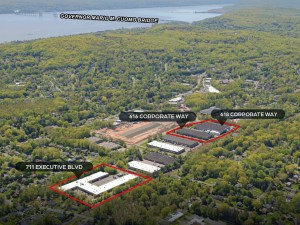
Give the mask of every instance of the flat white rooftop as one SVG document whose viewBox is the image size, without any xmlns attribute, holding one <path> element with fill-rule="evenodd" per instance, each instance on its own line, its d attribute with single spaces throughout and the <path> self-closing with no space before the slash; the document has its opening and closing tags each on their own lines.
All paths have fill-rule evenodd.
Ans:
<svg viewBox="0 0 300 225">
<path fill-rule="evenodd" d="M 105 177 L 109 176 L 109 174 L 105 172 L 100 172 L 102 171 L 95 173 L 83 178 L 77 180 L 73 182 L 67 184 L 60 187 L 63 190 L 69 190 L 74 188 L 80 186 L 80 184 L 82 184 L 92 182 L 98 179 L 101 179 Z"/>
<path fill-rule="evenodd" d="M 174 145 L 162 142 L 157 141 L 153 141 L 147 144 L 150 146 L 155 147 L 165 150 L 176 153 L 179 153 L 184 151 L 184 148 L 179 146 Z"/>
<path fill-rule="evenodd" d="M 219 93 L 221 92 L 212 86 L 207 86 L 209 92 L 212 93 Z"/>
<path fill-rule="evenodd" d="M 100 186 L 95 185 L 91 183 L 95 178 L 94 174 L 89 176 L 75 181 L 65 185 L 61 186 L 60 189 L 66 191 L 75 188 L 79 188 L 89 193 L 94 195 L 98 195 L 106 191 L 108 191 L 112 189 L 138 177 L 138 176 L 131 174 L 126 175 L 120 178 L 119 178 L 107 183 Z M 99 173 L 94 173 L 98 175 L 96 179 L 97 179 L 102 178 L 109 175 L 107 174 L 109 173 L 98 172 Z"/>
<path fill-rule="evenodd" d="M 131 168 L 140 170 L 150 173 L 155 173 L 153 172 L 158 171 L 162 168 L 156 166 L 150 165 L 142 162 L 136 161 L 132 161 L 127 164 L 131 167 Z"/>
</svg>

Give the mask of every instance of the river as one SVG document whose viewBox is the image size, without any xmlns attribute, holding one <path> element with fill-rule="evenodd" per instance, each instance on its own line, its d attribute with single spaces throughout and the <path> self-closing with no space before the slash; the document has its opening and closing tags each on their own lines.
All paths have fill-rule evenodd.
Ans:
<svg viewBox="0 0 300 225">
<path fill-rule="evenodd" d="M 4 43 L 14 41 L 19 41 L 32 40 L 42 38 L 54 37 L 79 34 L 101 31 L 113 30 L 125 28 L 150 27 L 153 25 L 151 24 L 131 23 L 117 22 L 68 20 L 60 19 L 60 12 L 45 12 L 41 14 L 21 14 L 0 14 L 0 43 Z M 159 23 L 174 21 L 192 22 L 214 17 L 221 15 L 216 13 L 209 13 L 209 10 L 216 9 L 220 9 L 226 5 L 202 5 L 200 6 L 166 7 L 152 8 L 121 9 L 113 10 L 96 10 L 69 12 L 62 12 L 65 13 L 74 13 L 99 15 L 116 16 L 144 17 L 153 18 L 159 18 Z"/>
</svg>

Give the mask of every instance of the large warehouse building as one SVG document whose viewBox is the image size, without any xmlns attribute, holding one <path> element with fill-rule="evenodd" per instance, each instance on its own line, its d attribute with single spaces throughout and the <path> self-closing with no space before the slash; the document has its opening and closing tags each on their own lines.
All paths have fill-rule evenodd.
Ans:
<svg viewBox="0 0 300 225">
<path fill-rule="evenodd" d="M 98 180 L 102 179 L 109 176 L 109 174 L 105 172 L 98 172 L 91 175 L 77 180 L 73 182 L 67 184 L 60 187 L 63 190 L 68 190 L 73 189 L 79 186 L 80 186 L 80 184 L 95 182 Z"/>
<path fill-rule="evenodd" d="M 167 142 L 169 142 L 175 144 L 181 145 L 191 148 L 196 147 L 199 143 L 195 141 L 190 140 L 178 137 L 170 135 L 165 135 L 164 137 L 163 135 L 163 140 Z"/>
<path fill-rule="evenodd" d="M 180 154 L 184 152 L 186 150 L 182 147 L 178 146 L 162 142 L 157 141 L 153 141 L 147 144 L 149 145 L 149 146 L 161 149 L 161 150 L 176 154 Z"/>
<path fill-rule="evenodd" d="M 139 161 L 132 161 L 128 163 L 128 164 L 130 168 L 130 169 L 134 169 L 142 171 L 149 173 L 151 173 L 151 174 L 155 172 L 160 170 L 161 168 L 156 166 L 147 164 Z"/>
<path fill-rule="evenodd" d="M 177 130 L 177 132 L 178 134 L 191 137 L 205 140 L 208 140 L 213 137 L 213 135 L 207 132 L 199 131 L 199 130 L 183 128 L 184 129 Z"/>
<path fill-rule="evenodd" d="M 197 124 L 195 127 L 195 129 L 200 131 L 207 132 L 217 135 L 220 135 L 225 133 L 230 130 L 230 127 L 226 125 L 222 125 L 217 123 L 209 122 L 204 122 L 206 123 Z"/>
<path fill-rule="evenodd" d="M 174 163 L 176 160 L 175 158 L 161 154 L 161 153 L 154 152 L 150 152 L 148 153 L 144 156 L 144 160 L 145 159 L 149 161 L 161 164 L 166 166 L 167 165 Z"/>
<path fill-rule="evenodd" d="M 137 178 L 138 176 L 131 174 L 126 175 L 120 178 L 116 179 L 112 181 L 99 186 L 96 185 L 91 183 L 99 179 L 102 179 L 108 176 L 109 176 L 109 174 L 104 172 L 98 172 L 93 174 L 62 186 L 60 188 L 61 190 L 66 191 L 78 188 L 83 191 L 90 194 L 94 195 L 98 195 L 104 192 L 108 191 L 129 181 Z"/>
</svg>

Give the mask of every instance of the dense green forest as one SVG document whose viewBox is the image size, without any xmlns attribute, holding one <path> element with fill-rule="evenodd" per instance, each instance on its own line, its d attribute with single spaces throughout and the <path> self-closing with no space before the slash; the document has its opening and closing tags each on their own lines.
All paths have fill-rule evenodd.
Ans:
<svg viewBox="0 0 300 225">
<path fill-rule="evenodd" d="M 157 224 L 160 219 L 179 208 L 187 213 L 224 221 L 230 224 L 295 224 L 300 222 L 300 196 L 299 191 L 300 141 L 299 136 L 300 114 L 300 67 L 299 10 L 252 9 L 229 13 L 223 16 L 192 24 L 167 24 L 154 26 L 149 29 L 138 29 L 45 39 L 21 43 L 0 45 L 0 151 L 1 179 L 0 208 L 1 224 L 18 224 L 34 215 L 34 224 L 60 224 L 64 221 L 72 220 L 72 224 L 81 224 L 80 219 L 90 218 L 91 224 Z M 91 210 L 44 187 L 62 179 L 67 174 L 43 172 L 34 174 L 17 172 L 13 166 L 19 161 L 32 160 L 62 161 L 68 159 L 67 155 L 72 154 L 82 159 L 81 149 L 98 153 L 97 157 L 84 157 L 94 163 L 110 163 L 126 169 L 129 160 L 142 158 L 145 152 L 138 147 L 127 148 L 122 152 L 107 150 L 87 141 L 92 129 L 111 126 L 110 118 L 121 111 L 139 108 L 164 110 L 171 107 L 165 102 L 178 94 L 197 90 L 197 75 L 204 73 L 213 78 L 214 86 L 222 92 L 215 94 L 196 92 L 186 96 L 186 104 L 196 112 L 214 105 L 224 108 L 280 108 L 286 110 L 286 118 L 281 120 L 250 121 L 237 121 L 242 128 L 235 134 L 200 148 L 182 157 L 178 157 L 181 167 L 166 174 L 157 174 L 153 181 L 102 206 Z M 215 80 L 232 79 L 230 84 L 222 85 Z"/>
</svg>

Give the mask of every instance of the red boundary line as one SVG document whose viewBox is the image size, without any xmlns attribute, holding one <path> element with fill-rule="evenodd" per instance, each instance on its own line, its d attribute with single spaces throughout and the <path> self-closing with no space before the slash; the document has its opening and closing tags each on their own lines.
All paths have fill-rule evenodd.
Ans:
<svg viewBox="0 0 300 225">
<path fill-rule="evenodd" d="M 102 167 L 108 167 L 124 172 L 135 175 L 142 178 L 146 179 L 146 180 L 138 184 L 123 191 L 104 200 L 93 205 L 92 205 L 74 197 L 66 193 L 55 188 L 55 187 L 67 182 L 67 181 L 75 179 L 76 177 L 75 175 L 65 179 L 57 183 L 50 186 L 49 185 L 49 189 L 55 192 L 71 199 L 78 202 L 91 208 L 94 208 L 98 206 L 102 205 L 107 202 L 122 195 L 135 189 L 136 188 L 141 186 L 153 180 L 151 177 L 143 175 L 124 169 L 120 168 L 107 164 L 101 164 L 94 166 L 92 169 L 82 172 L 81 175 L 86 173 L 97 168 Z"/>
<path fill-rule="evenodd" d="M 239 125 L 225 122 L 224 124 L 228 125 L 229 126 L 234 126 L 235 128 L 217 137 L 213 138 L 210 139 L 206 141 L 206 140 L 199 139 L 186 136 L 177 134 L 174 132 L 176 131 L 183 128 L 184 127 L 190 127 L 194 125 L 208 122 L 220 123 L 216 120 L 202 120 L 204 121 L 194 122 L 185 125 L 182 127 L 178 127 L 167 132 L 165 133 L 172 136 L 173 136 L 182 138 L 198 142 L 205 144 L 206 144 L 219 139 L 228 135 L 240 129 L 240 127 Z"/>
</svg>

